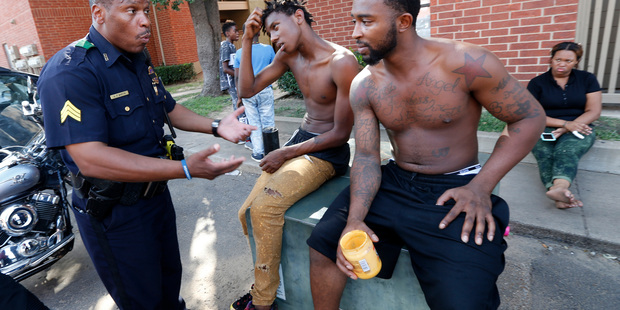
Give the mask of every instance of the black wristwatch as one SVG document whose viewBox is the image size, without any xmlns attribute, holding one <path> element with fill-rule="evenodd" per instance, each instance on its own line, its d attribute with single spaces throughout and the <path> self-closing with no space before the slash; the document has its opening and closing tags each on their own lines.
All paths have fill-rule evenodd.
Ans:
<svg viewBox="0 0 620 310">
<path fill-rule="evenodd" d="M 212 129 L 212 133 L 214 137 L 220 137 L 219 133 L 218 135 L 218 130 L 219 124 L 221 120 L 213 120 L 212 124 L 211 122 Z"/>
</svg>

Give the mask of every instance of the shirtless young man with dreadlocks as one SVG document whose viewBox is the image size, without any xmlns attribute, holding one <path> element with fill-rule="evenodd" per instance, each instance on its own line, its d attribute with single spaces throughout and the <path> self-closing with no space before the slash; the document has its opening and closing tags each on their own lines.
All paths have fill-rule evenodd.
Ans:
<svg viewBox="0 0 620 310">
<path fill-rule="evenodd" d="M 232 304 L 231 309 L 270 309 L 275 306 L 276 291 L 279 283 L 279 269 L 282 241 L 282 232 L 285 211 L 297 201 L 315 190 L 332 177 L 346 173 L 349 164 L 350 152 L 347 142 L 352 130 L 353 116 L 349 102 L 349 91 L 352 80 L 359 71 L 357 59 L 348 49 L 321 39 L 311 28 L 312 18 L 304 6 L 304 2 L 296 0 L 267 1 L 265 10 L 255 9 L 246 22 L 243 38 L 238 90 L 240 96 L 244 98 L 251 97 L 275 81 L 289 70 L 294 74 L 304 98 L 306 113 L 300 127 L 283 147 L 266 154 L 260 164 L 263 171 L 239 212 L 239 217 L 245 234 L 248 235 L 245 212 L 250 207 L 254 239 L 256 244 L 255 283 L 250 293 Z M 272 63 L 259 72 L 253 72 L 251 62 L 252 38 L 262 28 L 269 34 L 278 51 Z"/>
</svg>

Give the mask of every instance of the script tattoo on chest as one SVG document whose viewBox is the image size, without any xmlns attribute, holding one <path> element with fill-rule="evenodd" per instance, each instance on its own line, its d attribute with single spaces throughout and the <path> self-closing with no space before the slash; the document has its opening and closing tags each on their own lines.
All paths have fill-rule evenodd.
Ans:
<svg viewBox="0 0 620 310">
<path fill-rule="evenodd" d="M 446 103 L 439 103 L 441 93 L 445 92 L 456 93 L 456 87 L 461 79 L 458 78 L 451 83 L 436 79 L 432 79 L 427 73 L 425 75 L 419 78 L 417 83 L 407 89 L 398 88 L 393 82 L 385 85 L 377 85 L 375 81 L 370 80 L 365 82 L 363 86 L 368 99 L 375 110 L 377 115 L 385 125 L 392 127 L 410 126 L 413 122 L 422 122 L 428 124 L 436 124 L 437 121 L 447 125 L 455 119 L 462 109 L 462 105 L 456 105 L 451 101 L 446 101 Z"/>
<path fill-rule="evenodd" d="M 373 107 L 377 109 L 377 114 L 398 118 L 394 109 L 398 107 L 398 99 L 397 97 L 398 93 L 397 88 L 391 81 L 389 84 L 379 87 L 374 81 L 370 81 L 364 85 L 367 91 L 367 96 Z"/>
<path fill-rule="evenodd" d="M 425 86 L 431 93 L 435 95 L 439 95 L 442 91 L 446 91 L 450 92 L 455 93 L 455 90 L 461 78 L 457 78 L 453 83 L 444 81 L 440 79 L 435 79 L 430 76 L 430 72 L 427 72 L 421 77 L 417 79 L 416 86 Z"/>
</svg>

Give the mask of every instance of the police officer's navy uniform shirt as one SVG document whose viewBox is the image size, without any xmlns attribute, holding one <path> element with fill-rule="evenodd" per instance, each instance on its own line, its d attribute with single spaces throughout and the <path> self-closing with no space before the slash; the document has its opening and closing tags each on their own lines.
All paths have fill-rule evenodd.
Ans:
<svg viewBox="0 0 620 310">
<path fill-rule="evenodd" d="M 532 79 L 528 84 L 527 88 L 543 107 L 547 116 L 554 118 L 562 119 L 566 121 L 572 121 L 585 112 L 586 94 L 602 90 L 595 76 L 590 72 L 572 69 L 567 83 L 563 89 L 557 84 L 550 70 Z"/>
<path fill-rule="evenodd" d="M 146 63 L 145 53 L 133 54 L 124 54 L 119 51 L 91 26 L 85 41 L 77 41 L 55 54 L 43 68 L 38 84 L 45 121 L 45 128 L 48 147 L 62 147 L 71 144 L 96 141 L 137 154 L 154 157 L 165 154 L 165 149 L 159 144 L 164 132 L 163 126 L 165 121 L 164 108 L 168 112 L 173 111 L 176 102 L 164 88 L 159 78 L 151 79 L 156 75 Z M 77 173 L 78 169 L 66 151 L 62 150 L 63 158 L 72 172 Z"/>
</svg>

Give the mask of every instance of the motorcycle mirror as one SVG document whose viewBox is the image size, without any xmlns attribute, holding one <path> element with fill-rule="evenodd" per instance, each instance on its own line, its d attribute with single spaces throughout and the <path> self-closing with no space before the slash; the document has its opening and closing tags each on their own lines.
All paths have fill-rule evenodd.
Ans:
<svg viewBox="0 0 620 310">
<path fill-rule="evenodd" d="M 35 105 L 30 103 L 29 101 L 22 101 L 22 111 L 25 116 L 30 116 L 35 114 Z"/>
<path fill-rule="evenodd" d="M 34 80 L 32 76 L 28 76 L 27 78 L 28 98 L 28 103 L 30 112 L 29 113 L 31 114 L 26 114 L 26 110 L 24 108 L 24 115 L 33 115 L 38 114 L 41 112 L 41 108 L 39 103 L 38 103 L 36 99 L 37 95 L 36 80 Z M 26 103 L 22 102 L 22 106 L 26 105 L 24 104 Z"/>
<path fill-rule="evenodd" d="M 32 94 L 33 93 L 36 91 L 36 84 L 32 81 L 32 77 L 28 75 L 27 80 L 28 93 Z"/>
</svg>

